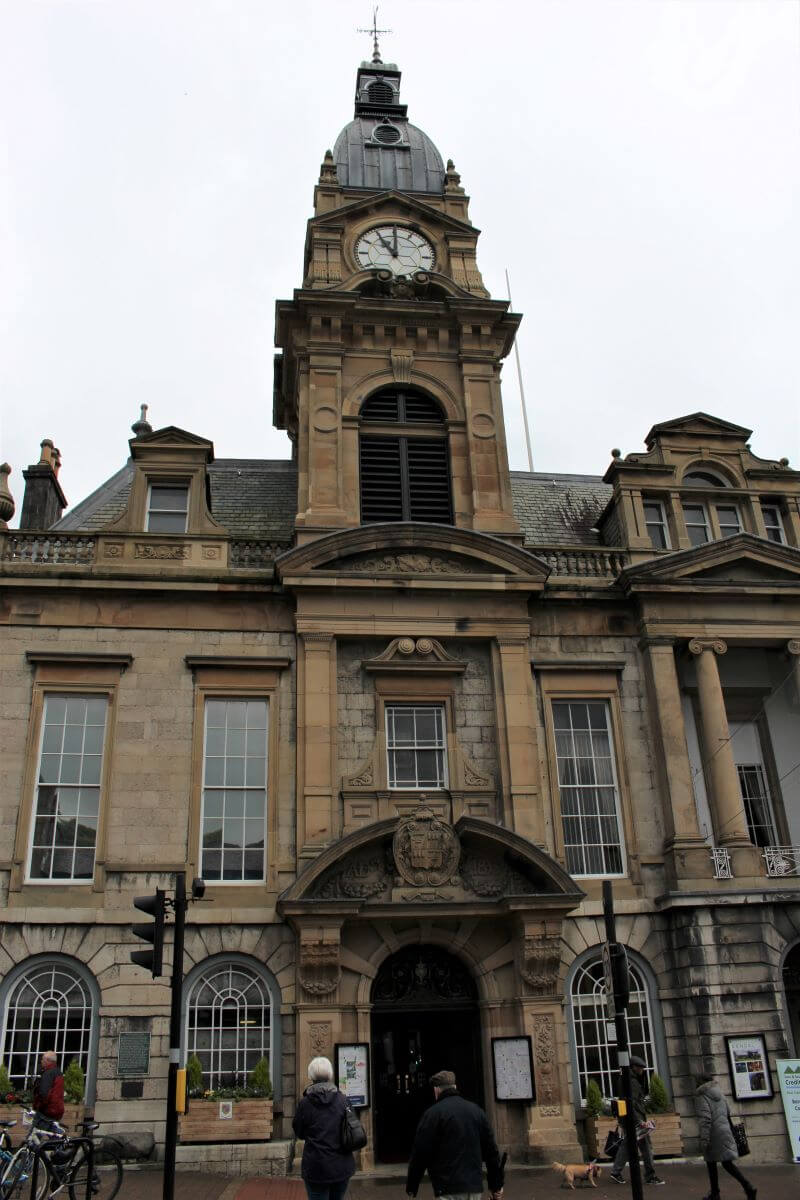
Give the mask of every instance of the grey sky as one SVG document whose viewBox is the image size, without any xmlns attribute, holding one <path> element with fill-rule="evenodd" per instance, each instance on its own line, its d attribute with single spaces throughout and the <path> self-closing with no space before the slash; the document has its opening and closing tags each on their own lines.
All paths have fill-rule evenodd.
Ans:
<svg viewBox="0 0 800 1200">
<path fill-rule="evenodd" d="M 524 314 L 520 345 L 537 470 L 603 473 L 612 446 L 636 450 L 652 423 L 700 409 L 754 428 L 755 453 L 800 461 L 799 389 L 800 7 L 794 0 L 646 0 L 476 3 L 471 0 L 386 0 L 378 18 L 395 32 L 382 40 L 383 58 L 400 64 L 409 116 L 459 168 L 481 236 L 478 261 L 493 296 L 505 297 L 504 267 L 510 269 L 515 307 Z M 369 52 L 370 4 L 317 0 L 281 5 L 253 0 L 7 0 L 0 8 L 0 108 L 4 153 L 0 243 L 3 344 L 0 354 L 1 458 L 9 459 L 19 513 L 23 467 L 36 459 L 41 437 L 51 436 L 63 452 L 63 487 L 72 505 L 122 464 L 139 403 L 147 402 L 154 427 L 173 423 L 213 439 L 217 456 L 285 457 L 290 444 L 270 427 L 274 300 L 300 285 L 304 234 L 321 157 L 351 116 L 356 66 Z M 513 356 L 503 372 L 511 468 L 526 467 Z"/>
</svg>

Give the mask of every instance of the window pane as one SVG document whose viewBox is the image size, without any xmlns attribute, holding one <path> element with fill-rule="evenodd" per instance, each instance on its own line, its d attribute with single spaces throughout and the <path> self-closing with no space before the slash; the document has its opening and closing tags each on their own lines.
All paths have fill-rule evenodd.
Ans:
<svg viewBox="0 0 800 1200">
<path fill-rule="evenodd" d="M 267 703 L 263 700 L 230 700 L 210 699 L 206 701 L 205 780 L 201 842 L 204 864 L 208 863 L 209 878 L 234 882 L 263 879 L 265 870 L 265 842 L 267 722 Z M 245 860 L 244 845 L 248 848 Z"/>
<path fill-rule="evenodd" d="M 239 962 L 235 964 L 217 962 L 206 969 L 189 989 L 187 999 L 186 1028 L 186 1055 L 196 1054 L 200 1060 L 204 1075 L 204 1087 L 210 1089 L 221 1085 L 240 1086 L 246 1083 L 247 1075 L 262 1056 L 271 1061 L 271 1003 L 268 989 L 263 978 Z M 245 862 L 245 877 L 251 878 L 251 866 Z"/>
<path fill-rule="evenodd" d="M 148 531 L 156 533 L 186 533 L 186 517 L 184 513 L 150 512 L 148 522 Z"/>
<path fill-rule="evenodd" d="M 94 696 L 74 696 L 62 697 L 47 695 L 44 703 L 42 745 L 38 774 L 39 784 L 33 817 L 34 834 L 33 847 L 29 869 L 31 878 L 85 879 L 92 877 L 100 798 L 99 787 L 102 770 L 102 754 L 107 698 Z"/>
<path fill-rule="evenodd" d="M 151 487 L 150 500 L 151 511 L 158 510 L 186 511 L 188 503 L 188 488 L 184 486 L 169 486 L 155 485 Z"/>
<path fill-rule="evenodd" d="M 602 964 L 599 958 L 583 964 L 576 973 L 571 986 L 570 1011 L 577 1057 L 580 1099 L 585 1100 L 586 1088 L 590 1079 L 594 1079 L 605 1099 L 616 1095 L 618 1066 L 616 1044 L 608 1041 L 608 1025 Z M 630 1050 L 644 1059 L 649 1071 L 655 1070 L 657 1066 L 653 1041 L 649 1001 L 641 973 L 635 964 L 630 963 L 631 996 L 626 1021 Z"/>
<path fill-rule="evenodd" d="M 390 788 L 441 788 L 447 786 L 445 745 L 444 705 L 386 705 L 387 773 Z"/>
<path fill-rule="evenodd" d="M 574 702 L 553 704 L 553 715 L 559 726 L 556 736 L 559 787 L 566 863 L 570 873 L 580 875 L 621 874 L 623 869 L 622 840 L 610 734 L 608 702 Z"/>
<path fill-rule="evenodd" d="M 39 1070 L 39 1059 L 43 1049 L 54 1049 L 61 1064 L 75 1059 L 87 1075 L 91 1069 L 89 1059 L 93 1018 L 93 1007 L 88 989 L 80 977 L 64 964 L 46 960 L 29 969 L 13 986 L 9 994 L 4 1046 L 0 1046 L 0 1060 L 5 1062 L 15 1088 L 30 1087 Z M 45 878 L 51 873 L 48 865 Z"/>
</svg>

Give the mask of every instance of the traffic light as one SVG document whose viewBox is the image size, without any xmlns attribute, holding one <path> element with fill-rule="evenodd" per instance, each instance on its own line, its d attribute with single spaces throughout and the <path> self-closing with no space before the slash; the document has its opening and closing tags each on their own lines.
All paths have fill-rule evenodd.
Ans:
<svg viewBox="0 0 800 1200">
<path fill-rule="evenodd" d="M 150 969 L 153 979 L 163 974 L 163 947 L 166 910 L 166 892 L 157 888 L 155 894 L 134 898 L 134 907 L 153 917 L 153 922 L 145 924 L 133 924 L 132 929 L 134 936 L 152 944 L 152 950 L 139 950 L 130 952 L 131 961 L 137 965 Z"/>
<path fill-rule="evenodd" d="M 625 1010 L 628 1006 L 630 995 L 630 982 L 628 958 L 625 946 L 618 942 L 610 943 L 610 962 L 614 1003 L 617 1010 Z"/>
</svg>

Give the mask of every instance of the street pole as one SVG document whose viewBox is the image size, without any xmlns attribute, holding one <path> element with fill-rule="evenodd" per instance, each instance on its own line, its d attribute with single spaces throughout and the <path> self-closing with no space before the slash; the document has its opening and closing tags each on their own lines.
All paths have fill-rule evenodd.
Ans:
<svg viewBox="0 0 800 1200">
<path fill-rule="evenodd" d="M 180 1058 L 180 1044 L 184 949 L 184 934 L 187 905 L 185 879 L 185 872 L 177 872 L 175 878 L 173 959 L 171 985 L 171 1004 L 169 1038 L 169 1061 L 167 1087 L 167 1105 L 165 1139 L 163 1185 L 162 1200 L 174 1200 L 175 1171 L 178 1119 L 176 1104 L 178 1071 Z"/>
<path fill-rule="evenodd" d="M 630 1060 L 625 1008 L 614 999 L 614 1010 L 619 1068 L 620 1068 L 622 1098 L 626 1105 L 626 1114 L 623 1118 L 629 1161 L 631 1193 L 634 1200 L 643 1200 L 643 1189 L 636 1132 L 636 1120 L 633 1110 Z M 603 907 L 607 942 L 612 945 L 616 943 L 616 934 L 612 884 L 610 880 L 603 880 Z"/>
</svg>

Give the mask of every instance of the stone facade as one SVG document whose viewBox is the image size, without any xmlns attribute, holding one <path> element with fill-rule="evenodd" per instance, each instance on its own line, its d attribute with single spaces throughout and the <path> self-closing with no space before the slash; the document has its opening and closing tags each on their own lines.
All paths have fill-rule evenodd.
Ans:
<svg viewBox="0 0 800 1200">
<path fill-rule="evenodd" d="M 303 287 L 278 307 L 275 421 L 296 443 L 293 464 L 214 462 L 211 442 L 194 434 L 136 423 L 128 467 L 54 527 L 0 531 L 0 675 L 4 751 L 0 764 L 0 965 L 4 1055 L 14 1051 L 15 987 L 40 966 L 72 972 L 84 998 L 89 1101 L 106 1128 L 163 1131 L 169 1001 L 167 976 L 155 981 L 130 961 L 134 896 L 201 873 L 221 844 L 204 823 L 207 701 L 268 701 L 264 879 L 208 879 L 207 903 L 189 909 L 186 949 L 187 990 L 212 966 L 252 969 L 270 997 L 276 1139 L 286 1138 L 308 1060 L 346 1042 L 372 1045 L 369 1166 L 388 1136 L 374 1111 L 399 1105 L 409 1122 L 438 1054 L 456 1054 L 514 1159 L 580 1155 L 585 1080 L 613 1087 L 593 1038 L 606 1026 L 597 965 L 603 941 L 601 878 L 613 875 L 619 931 L 636 973 L 641 1042 L 682 1114 L 686 1150 L 697 1150 L 693 1077 L 711 1069 L 727 1084 L 725 1035 L 764 1034 L 775 1092 L 774 1059 L 800 1052 L 795 976 L 800 934 L 800 776 L 795 770 L 800 697 L 800 472 L 751 455 L 748 431 L 700 412 L 652 427 L 643 453 L 614 457 L 603 479 L 508 474 L 499 379 L 520 318 L 486 294 L 475 264 L 476 231 L 452 163 L 440 191 L 422 195 L 350 186 L 326 157 L 308 230 Z M 32 832 L 46 830 L 43 728 L 47 697 L 91 697 L 108 702 L 92 871 L 72 881 L 33 871 Z M 364 445 L 370 436 L 401 456 L 420 510 L 362 525 Z M 432 272 L 364 271 L 354 247 L 376 227 L 421 231 L 436 253 Z M 535 1097 L 505 1101 L 493 1089 L 493 1038 L 529 1037 Z M 780 1161 L 788 1151 L 779 1099 L 765 1095 L 745 1107 L 755 1157 Z M 407 446 L 445 446 L 451 521 L 426 521 L 424 478 Z M 427 416 L 370 425 L 360 416 L 367 397 L 425 397 Z M 150 1062 L 131 1090 L 118 1070 L 119 1036 L 124 1032 L 150 1033 Z M 185 503 L 185 529 L 151 531 L 153 488 L 178 488 Z M 393 711 L 435 714 L 437 733 L 389 745 L 388 721 Z M 407 1037 L 440 1039 L 401 1070 L 390 1022 Z M 448 1046 L 447 1024 L 469 1033 Z M 223 1151 L 219 1170 L 246 1158 Z"/>
</svg>

